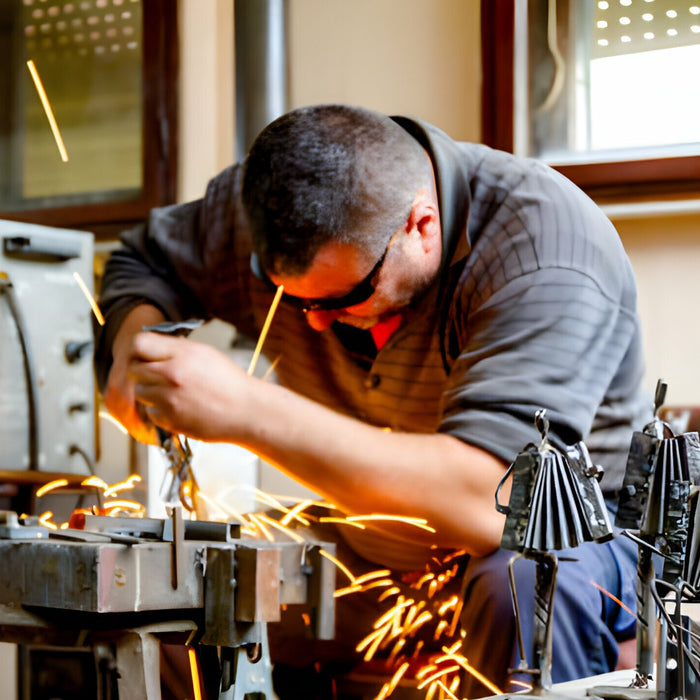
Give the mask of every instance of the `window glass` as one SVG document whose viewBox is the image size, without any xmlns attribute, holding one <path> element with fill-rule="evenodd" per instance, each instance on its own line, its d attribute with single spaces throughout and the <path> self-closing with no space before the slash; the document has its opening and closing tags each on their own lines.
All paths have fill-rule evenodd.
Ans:
<svg viewBox="0 0 700 700">
<path fill-rule="evenodd" d="M 535 156 L 554 164 L 612 161 L 695 155 L 700 153 L 700 74 L 696 68 L 700 63 L 700 2 L 696 0 L 531 0 L 527 4 L 525 48 L 516 46 L 516 70 L 525 70 L 518 83 L 527 86 L 516 99 L 515 150 L 523 154 Z"/>
<path fill-rule="evenodd" d="M 0 101 L 8 107 L 0 118 L 0 158 L 11 167 L 0 170 L 0 211 L 16 211 L 130 199 L 141 195 L 143 154 L 142 133 L 142 8 L 140 0 L 0 0 L 0 57 L 8 68 L 0 76 Z"/>
</svg>

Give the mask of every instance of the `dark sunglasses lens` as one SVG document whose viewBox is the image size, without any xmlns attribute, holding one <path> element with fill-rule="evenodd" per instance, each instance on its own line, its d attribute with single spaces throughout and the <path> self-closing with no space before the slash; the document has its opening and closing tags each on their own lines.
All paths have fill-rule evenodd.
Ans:
<svg viewBox="0 0 700 700">
<path fill-rule="evenodd" d="M 363 303 L 373 295 L 375 290 L 372 280 L 383 264 L 388 248 L 388 247 L 368 275 L 352 290 L 342 297 L 313 299 L 305 299 L 287 294 L 283 292 L 281 301 L 295 308 L 305 311 L 328 311 L 337 310 Z M 272 282 L 263 269 L 256 254 L 252 253 L 250 257 L 250 264 L 251 270 L 256 277 L 262 281 L 272 290 L 276 289 L 276 285 Z"/>
</svg>

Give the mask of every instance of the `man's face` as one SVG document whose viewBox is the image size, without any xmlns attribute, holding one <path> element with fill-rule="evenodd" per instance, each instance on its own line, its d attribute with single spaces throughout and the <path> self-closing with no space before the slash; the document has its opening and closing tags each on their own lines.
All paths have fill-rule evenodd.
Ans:
<svg viewBox="0 0 700 700">
<path fill-rule="evenodd" d="M 426 291 L 438 274 L 442 253 L 441 234 L 437 196 L 434 189 L 428 191 L 421 189 L 417 194 L 407 220 L 391 237 L 383 254 L 378 258 L 368 257 L 367 253 L 350 244 L 331 241 L 319 250 L 308 270 L 300 276 L 270 275 L 269 279 L 275 286 L 284 285 L 283 302 L 292 303 L 304 310 L 309 325 L 316 330 L 325 330 L 335 321 L 363 329 L 368 329 L 380 322 L 395 315 Z"/>
<path fill-rule="evenodd" d="M 365 253 L 348 244 L 332 242 L 321 248 L 308 271 L 299 277 L 270 276 L 275 285 L 283 284 L 285 294 L 312 301 L 305 313 L 308 324 L 317 331 L 325 330 L 335 321 L 363 329 L 367 329 L 396 314 L 427 288 L 434 278 L 435 270 L 426 264 L 426 256 L 421 246 L 420 236 L 402 228 L 397 231 L 391 239 L 383 257 L 377 260 L 368 259 Z M 337 298 L 353 294 L 359 288 L 369 292 L 369 296 L 359 303 L 335 308 Z M 318 309 L 314 303 L 318 299 Z"/>
</svg>

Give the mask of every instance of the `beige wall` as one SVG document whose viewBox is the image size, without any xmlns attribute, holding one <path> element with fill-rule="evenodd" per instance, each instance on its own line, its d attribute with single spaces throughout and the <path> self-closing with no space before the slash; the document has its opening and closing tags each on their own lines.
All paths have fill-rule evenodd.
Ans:
<svg viewBox="0 0 700 700">
<path fill-rule="evenodd" d="M 458 139 L 478 140 L 480 135 L 480 91 L 479 0 L 287 0 L 289 49 L 289 108 L 321 102 L 351 102 L 393 114 L 400 113 L 429 120 Z M 180 162 L 177 197 L 181 202 L 201 195 L 206 180 L 231 162 L 234 156 L 233 61 L 234 0 L 180 0 L 179 15 L 181 49 L 180 106 Z"/>
<path fill-rule="evenodd" d="M 667 404 L 700 404 L 700 325 L 696 320 L 697 307 L 700 296 L 700 207 L 695 212 L 670 215 L 651 214 L 614 220 L 633 265 L 639 286 L 639 307 L 642 318 L 647 364 L 646 385 L 652 392 L 658 378 L 662 378 L 668 382 Z"/>
<path fill-rule="evenodd" d="M 460 140 L 478 140 L 480 136 L 480 86 L 479 0 L 289 0 L 289 51 L 290 59 L 289 90 L 291 107 L 327 102 L 346 102 L 359 104 L 390 114 L 402 114 L 428 120 Z"/>
<path fill-rule="evenodd" d="M 179 162 L 177 190 L 179 202 L 201 197 L 207 180 L 232 162 L 234 149 L 233 0 L 179 0 L 180 61 Z"/>
<path fill-rule="evenodd" d="M 289 0 L 289 83 L 290 107 L 329 101 L 352 102 L 390 113 L 403 113 L 431 121 L 458 139 L 478 140 L 480 136 L 480 53 L 479 0 Z M 700 333 L 694 322 L 695 300 L 700 298 L 700 205 L 694 210 L 675 214 L 649 209 L 622 215 L 611 212 L 637 275 L 647 358 L 646 387 L 652 392 L 659 376 L 669 381 L 668 403 L 700 402 L 700 364 L 696 360 L 700 346 Z M 183 78 L 181 199 L 200 195 L 207 178 L 231 160 L 233 127 L 232 105 L 232 0 L 182 0 Z"/>
</svg>

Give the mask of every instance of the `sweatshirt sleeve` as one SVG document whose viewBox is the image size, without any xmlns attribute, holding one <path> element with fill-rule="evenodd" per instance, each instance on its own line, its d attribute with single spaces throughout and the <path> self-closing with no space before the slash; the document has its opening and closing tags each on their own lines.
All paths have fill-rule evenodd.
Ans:
<svg viewBox="0 0 700 700">
<path fill-rule="evenodd" d="M 95 363 L 98 386 L 104 389 L 111 364 L 111 346 L 124 317 L 139 304 L 150 304 L 159 308 L 170 321 L 195 317 L 208 320 L 215 316 L 244 325 L 245 309 L 251 309 L 247 290 L 250 248 L 250 237 L 240 201 L 240 166 L 231 166 L 211 181 L 203 198 L 191 202 L 152 209 L 147 222 L 120 234 L 120 248 L 112 253 L 106 264 L 102 280 L 99 305 L 105 319 L 104 326 L 95 326 Z"/>
</svg>

